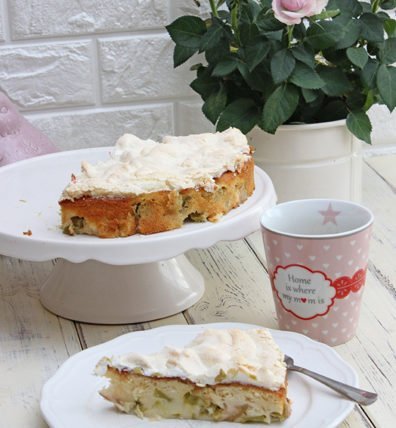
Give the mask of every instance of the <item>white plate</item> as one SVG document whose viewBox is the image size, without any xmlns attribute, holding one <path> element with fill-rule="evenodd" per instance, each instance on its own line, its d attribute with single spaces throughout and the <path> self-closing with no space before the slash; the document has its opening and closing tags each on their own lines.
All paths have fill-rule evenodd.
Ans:
<svg viewBox="0 0 396 428">
<path fill-rule="evenodd" d="M 149 235 L 134 235 L 126 238 L 102 239 L 86 235 L 70 236 L 63 234 L 60 228 L 60 218 L 58 200 L 63 189 L 70 180 L 71 172 L 77 173 L 80 169 L 81 160 L 87 160 L 94 163 L 108 158 L 108 153 L 113 149 L 104 147 L 62 152 L 36 157 L 11 164 L 0 168 L 0 199 L 2 203 L 0 213 L 0 254 L 32 261 L 44 261 L 59 257 L 78 264 L 87 260 L 94 260 L 114 265 L 122 265 L 146 263 L 169 259 L 193 248 L 207 248 L 221 240 L 235 240 L 240 239 L 255 231 L 260 229 L 260 218 L 264 211 L 275 204 L 276 196 L 271 180 L 265 172 L 256 167 L 255 172 L 256 189 L 251 197 L 239 207 L 231 211 L 218 222 L 187 223 L 180 229 Z M 23 235 L 29 230 L 33 233 L 29 236 Z"/>
<path fill-rule="evenodd" d="M 133 415 L 129 415 L 116 411 L 112 404 L 103 399 L 97 392 L 108 382 L 92 374 L 96 364 L 101 357 L 130 352 L 151 353 L 159 350 L 165 345 L 182 346 L 190 341 L 199 332 L 206 328 L 239 328 L 243 329 L 257 327 L 248 324 L 226 323 L 183 326 L 167 326 L 145 331 L 129 333 L 110 341 L 83 351 L 68 359 L 45 385 L 42 391 L 41 411 L 51 428 L 68 428 L 73 427 L 96 428 L 221 428 L 234 428 L 245 425 L 227 422 L 213 422 L 185 420 L 170 420 L 152 421 L 140 419 Z M 328 428 L 338 426 L 353 409 L 354 404 L 334 392 L 311 379 L 292 371 L 289 375 L 289 390 L 288 395 L 292 402 L 292 414 L 286 421 L 273 425 L 284 428 Z M 357 374 L 332 348 L 296 333 L 272 330 L 273 337 L 285 353 L 294 357 L 296 363 L 358 388 Z M 263 424 L 249 424 L 249 428 L 258 427 L 262 428 Z"/>
</svg>

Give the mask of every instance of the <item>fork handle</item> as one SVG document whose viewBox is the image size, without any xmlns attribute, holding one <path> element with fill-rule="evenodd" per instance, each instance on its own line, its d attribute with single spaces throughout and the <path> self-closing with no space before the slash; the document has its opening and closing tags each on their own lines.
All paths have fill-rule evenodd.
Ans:
<svg viewBox="0 0 396 428">
<path fill-rule="evenodd" d="M 377 394 L 350 386 L 312 371 L 298 366 L 293 365 L 289 370 L 297 371 L 310 377 L 322 383 L 343 395 L 359 404 L 363 405 L 367 405 L 371 404 L 375 402 L 378 396 Z"/>
</svg>

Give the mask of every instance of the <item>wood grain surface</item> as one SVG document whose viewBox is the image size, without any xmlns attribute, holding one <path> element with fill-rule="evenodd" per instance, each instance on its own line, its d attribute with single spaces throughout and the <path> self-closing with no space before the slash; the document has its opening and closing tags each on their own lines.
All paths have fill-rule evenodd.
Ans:
<svg viewBox="0 0 396 428">
<path fill-rule="evenodd" d="M 258 232 L 243 240 L 232 242 L 222 242 L 208 249 L 187 252 L 188 258 L 204 277 L 206 290 L 201 300 L 183 313 L 159 320 L 144 323 L 114 326 L 85 324 L 62 319 L 44 309 L 39 302 L 39 289 L 53 268 L 54 262 L 36 263 L 0 256 L 0 428 L 35 428 L 47 426 L 41 416 L 39 406 L 41 387 L 67 358 L 83 349 L 109 340 L 127 332 L 174 324 L 191 324 L 232 321 L 250 323 L 276 328 L 277 324 L 260 233 Z M 395 167 L 396 157 L 387 155 L 365 159 L 364 174 L 363 203 L 373 211 L 375 218 L 373 238 L 371 243 L 369 269 L 357 335 L 349 342 L 334 349 L 358 371 L 361 387 L 379 392 L 379 399 L 375 404 L 362 408 L 357 405 L 341 426 L 352 428 L 373 427 L 386 428 L 395 426 L 396 416 L 395 396 L 396 390 L 396 225 L 396 171 Z"/>
</svg>

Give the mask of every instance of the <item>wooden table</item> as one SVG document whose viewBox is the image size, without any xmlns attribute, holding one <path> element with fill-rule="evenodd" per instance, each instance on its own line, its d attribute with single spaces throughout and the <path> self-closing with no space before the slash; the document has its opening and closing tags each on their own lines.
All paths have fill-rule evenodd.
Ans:
<svg viewBox="0 0 396 428">
<path fill-rule="evenodd" d="M 47 426 L 41 416 L 39 408 L 40 391 L 44 383 L 68 357 L 83 349 L 103 342 L 127 332 L 172 324 L 190 324 L 231 321 L 257 324 L 272 328 L 277 327 L 274 309 L 260 235 L 256 233 L 243 240 L 218 244 L 209 249 L 191 251 L 186 255 L 205 278 L 206 288 L 205 295 L 196 305 L 184 312 L 161 320 L 139 324 L 114 326 L 85 324 L 62 319 L 46 311 L 39 302 L 39 288 L 51 271 L 54 262 L 35 263 L 0 256 L 0 428 L 35 428 Z M 369 270 L 357 335 L 348 343 L 334 348 L 358 371 L 361 387 L 379 392 L 379 400 L 374 404 L 365 408 L 356 406 L 341 427 L 394 427 L 396 422 L 396 248 L 396 155 L 367 158 L 364 167 L 364 204 L 371 208 L 376 218 L 370 254 Z"/>
</svg>

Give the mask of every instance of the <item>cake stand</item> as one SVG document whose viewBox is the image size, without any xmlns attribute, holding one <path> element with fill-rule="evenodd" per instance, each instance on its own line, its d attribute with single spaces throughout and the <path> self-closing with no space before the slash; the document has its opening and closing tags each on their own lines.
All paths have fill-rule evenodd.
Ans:
<svg viewBox="0 0 396 428">
<path fill-rule="evenodd" d="M 222 240 L 238 240 L 259 229 L 259 219 L 265 210 L 275 204 L 276 198 L 272 182 L 264 172 L 256 167 L 255 171 L 256 191 L 246 202 L 226 215 L 218 223 L 186 223 L 181 229 L 150 235 L 136 235 L 126 238 L 104 239 L 85 235 L 71 236 L 63 234 L 60 228 L 60 218 L 58 200 L 63 189 L 70 179 L 71 173 L 79 172 L 82 159 L 91 162 L 107 159 L 112 148 L 105 147 L 56 153 L 22 161 L 0 168 L 0 254 L 32 261 L 59 259 L 49 277 L 42 286 L 40 293 L 41 303 L 49 310 L 63 317 L 84 322 L 112 324 L 142 322 L 175 314 L 191 306 L 200 299 L 204 291 L 204 279 L 182 253 L 192 249 L 209 247 Z"/>
</svg>

